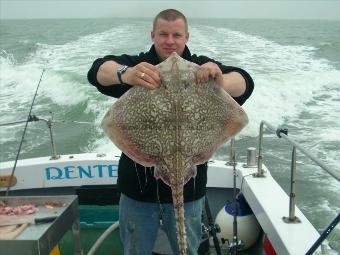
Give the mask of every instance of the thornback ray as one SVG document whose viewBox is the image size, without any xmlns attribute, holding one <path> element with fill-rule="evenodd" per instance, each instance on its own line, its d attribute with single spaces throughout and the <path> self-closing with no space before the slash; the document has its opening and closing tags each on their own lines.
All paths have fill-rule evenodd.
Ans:
<svg viewBox="0 0 340 255">
<path fill-rule="evenodd" d="M 183 187 L 188 180 L 196 175 L 196 165 L 201 164 L 209 160 L 220 145 L 238 133 L 249 122 L 246 113 L 238 103 L 211 78 L 208 82 L 196 83 L 196 73 L 199 65 L 183 59 L 177 53 L 172 53 L 166 60 L 157 65 L 161 76 L 161 86 L 157 89 L 152 90 L 139 86 L 135 86 L 130 89 L 113 104 L 104 117 L 102 124 L 104 131 L 117 147 L 133 160 L 142 165 L 155 167 L 155 178 L 159 178 L 171 187 L 176 220 L 176 226 L 179 249 L 181 255 L 187 255 L 187 245 L 184 214 Z"/>
</svg>

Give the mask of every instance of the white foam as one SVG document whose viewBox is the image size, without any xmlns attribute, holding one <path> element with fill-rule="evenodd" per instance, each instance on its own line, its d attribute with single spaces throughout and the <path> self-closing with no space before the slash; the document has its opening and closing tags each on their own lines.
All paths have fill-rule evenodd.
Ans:
<svg viewBox="0 0 340 255">
<path fill-rule="evenodd" d="M 108 153 L 112 153 L 120 156 L 121 152 L 104 133 L 101 127 L 101 122 L 103 118 L 107 111 L 111 106 L 116 99 L 111 99 L 108 97 L 101 95 L 97 96 L 99 97 L 95 97 L 89 100 L 88 102 L 86 111 L 94 113 L 96 117 L 94 121 L 94 125 L 97 135 L 94 141 L 89 143 L 87 147 L 84 151 L 89 152 Z M 98 102 L 99 101 L 102 103 L 98 104 Z"/>
<path fill-rule="evenodd" d="M 38 93 L 33 110 L 36 112 L 40 110 L 45 113 L 49 112 L 52 103 L 62 107 L 67 106 L 71 107 L 83 102 L 88 102 L 87 107 L 87 112 L 96 112 L 98 107 L 98 102 L 91 100 L 92 98 L 111 101 L 112 99 L 105 97 L 101 97 L 97 91 L 88 84 L 86 76 L 87 72 L 93 61 L 97 57 L 112 53 L 112 50 L 125 46 L 132 36 L 133 26 L 125 25 L 127 26 L 116 27 L 103 33 L 93 34 L 81 37 L 77 40 L 67 43 L 59 45 L 50 45 L 37 43 L 37 50 L 31 53 L 26 62 L 18 64 L 13 56 L 3 51 L 0 56 L 1 71 L 0 82 L 0 88 L 1 92 L 0 101 L 1 114 L 0 119 L 0 123 L 12 122 L 26 118 L 43 69 L 46 69 Z M 10 128 L 1 128 L 1 133 L 0 142 L 3 143 L 10 141 L 15 141 L 16 137 Z M 113 41 L 123 42 L 121 44 L 112 43 Z M 104 108 L 101 113 L 103 116 Z"/>
<path fill-rule="evenodd" d="M 0 91 L 1 89 L 0 106 L 1 110 L 0 123 L 4 123 L 13 122 L 26 119 L 29 112 L 38 83 L 41 76 L 43 67 L 36 64 L 25 63 L 21 64 L 17 64 L 9 58 L 0 56 L 1 66 Z M 33 114 L 39 112 L 45 115 L 50 111 L 52 111 L 51 104 L 52 102 L 58 105 L 72 105 L 86 100 L 87 98 L 85 93 L 80 88 L 79 84 L 69 80 L 66 76 L 58 75 L 52 69 L 45 71 L 33 108 Z M 17 138 L 14 131 L 10 128 L 1 128 L 1 133 L 0 142 L 2 143 L 10 141 L 15 141 Z"/>
<path fill-rule="evenodd" d="M 322 202 L 321 200 L 319 204 L 318 205 L 318 209 L 316 209 L 322 212 L 323 211 L 328 211 L 330 214 L 335 215 L 339 212 L 340 208 L 340 207 L 336 205 L 331 203 L 330 201 L 324 200 Z"/>
<path fill-rule="evenodd" d="M 115 155 L 120 156 L 121 152 L 107 137 L 103 137 L 98 139 L 87 148 L 86 147 L 86 151 L 91 152 L 96 151 L 94 152 L 103 153 L 112 153 Z"/>
<path fill-rule="evenodd" d="M 285 120 L 296 117 L 307 108 L 306 105 L 313 97 L 315 93 L 321 90 L 326 86 L 337 86 L 340 82 L 340 71 L 335 69 L 326 59 L 317 59 L 314 55 L 316 48 L 310 46 L 296 45 L 282 45 L 263 38 L 224 28 L 216 28 L 208 26 L 193 26 L 191 33 L 191 41 L 190 45 L 193 52 L 199 52 L 204 55 L 210 56 L 227 65 L 238 66 L 248 71 L 253 77 L 255 84 L 255 89 L 253 94 L 244 106 L 248 114 L 250 121 L 249 125 L 245 128 L 242 134 L 248 136 L 257 136 L 259 124 L 262 120 L 267 120 L 275 126 L 282 124 Z"/>
<path fill-rule="evenodd" d="M 38 70 L 29 66 L 17 65 L 11 56 L 0 56 L 1 73 L 0 82 L 0 89 L 1 93 L 0 100 L 0 106 L 1 112 L 0 119 L 0 123 L 5 123 L 26 120 L 35 91 L 38 82 L 41 74 L 41 70 Z M 9 126 L 0 128 L 0 143 L 4 143 L 10 141 L 17 141 L 21 135 L 22 129 L 19 130 L 14 128 L 15 132 L 13 131 L 13 127 Z"/>
<path fill-rule="evenodd" d="M 223 28 L 216 28 L 208 26 L 193 26 L 191 28 L 189 48 L 194 53 L 210 56 L 220 61 L 226 65 L 238 66 L 248 71 L 252 76 L 255 82 L 255 89 L 253 94 L 244 106 L 250 120 L 249 124 L 242 132 L 240 136 L 246 136 L 257 137 L 259 125 L 262 120 L 267 120 L 276 127 L 288 121 L 298 118 L 300 114 L 308 108 L 308 104 L 317 92 L 321 91 L 326 86 L 335 86 L 340 83 L 340 73 L 326 59 L 319 59 L 314 56 L 316 48 L 302 45 L 282 45 L 263 38 Z M 92 36 L 97 40 L 95 44 L 106 49 L 107 39 L 113 34 L 119 33 L 114 29 Z M 117 54 L 132 52 L 124 46 L 132 44 L 122 36 L 121 41 L 115 39 Z M 88 106 L 89 111 L 95 111 L 99 116 L 103 116 L 104 108 L 98 113 L 97 104 Z M 149 44 L 147 40 L 143 39 L 143 44 Z M 147 31 L 142 28 L 141 35 Z M 149 48 L 144 46 L 139 49 Z M 329 119 L 335 117 L 329 115 Z"/>
<path fill-rule="evenodd" d="M 240 136 L 247 136 L 256 137 L 259 132 L 259 125 L 261 120 L 265 120 L 276 126 L 286 124 L 290 126 L 290 137 L 296 140 L 333 170 L 339 169 L 340 155 L 340 102 L 339 97 L 340 71 L 335 68 L 330 61 L 315 57 L 316 48 L 303 45 L 282 45 L 263 38 L 223 28 L 218 29 L 208 26 L 194 26 L 191 31 L 190 46 L 191 50 L 216 59 L 227 65 L 238 66 L 248 71 L 252 76 L 255 82 L 255 89 L 252 96 L 243 106 L 247 113 L 250 121 L 247 127 L 242 131 Z M 302 200 L 302 204 L 306 207 L 305 212 L 316 211 L 316 215 L 334 215 L 340 209 L 335 204 L 339 202 L 338 198 L 331 202 L 329 194 L 335 194 L 334 197 L 339 197 L 340 191 L 338 182 L 322 169 L 316 166 L 304 158 L 304 166 L 299 167 L 298 171 L 306 182 L 322 186 L 323 193 L 315 196 L 324 203 L 316 205 L 308 200 Z M 267 150 L 270 155 L 279 158 L 279 162 L 286 162 L 289 168 L 290 161 L 275 147 L 275 154 L 271 149 Z M 285 168 L 278 167 L 275 174 L 279 176 L 286 176 L 287 172 Z"/>
<path fill-rule="evenodd" d="M 260 121 L 264 119 L 277 126 L 288 120 L 295 122 L 303 111 L 310 111 L 309 103 L 320 91 L 337 86 L 340 82 L 340 73 L 326 60 L 314 57 L 315 48 L 301 45 L 281 45 L 266 39 L 241 32 L 227 29 L 193 25 L 191 29 L 189 46 L 192 52 L 213 57 L 227 65 L 241 66 L 251 74 L 255 82 L 255 89 L 253 95 L 246 103 L 244 107 L 248 114 L 250 121 L 249 125 L 243 130 L 241 136 L 257 136 Z M 26 117 L 35 89 L 43 68 L 47 69 L 40 88 L 35 109 L 46 110 L 51 102 L 61 106 L 72 106 L 82 102 L 86 102 L 86 112 L 96 115 L 97 134 L 103 134 L 99 127 L 101 119 L 114 99 L 102 95 L 87 83 L 86 74 L 94 59 L 109 54 L 119 54 L 126 53 L 137 54 L 142 49 L 147 50 L 150 44 L 149 34 L 149 26 L 142 22 L 142 24 L 117 26 L 105 32 L 87 35 L 68 43 L 57 45 L 37 44 L 38 48 L 25 63 L 17 64 L 12 56 L 4 54 L 0 56 L 1 71 L 0 86 L 3 96 L 0 97 L 0 106 L 3 113 L 0 117 L 0 123 L 17 120 Z M 324 114 L 324 122 L 340 118 L 333 114 L 340 107 L 336 104 L 323 106 L 328 112 Z M 338 129 L 329 129 L 325 128 L 326 132 L 319 132 L 319 138 L 325 141 L 338 138 Z M 105 148 L 112 143 L 102 141 L 92 145 L 97 149 Z M 9 129 L 1 129 L 5 132 L 0 141 L 10 139 Z M 312 114 L 317 114 L 318 108 Z"/>
</svg>

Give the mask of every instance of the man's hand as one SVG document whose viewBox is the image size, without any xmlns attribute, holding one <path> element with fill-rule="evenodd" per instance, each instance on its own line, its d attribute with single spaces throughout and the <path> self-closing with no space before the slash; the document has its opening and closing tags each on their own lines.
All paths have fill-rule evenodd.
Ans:
<svg viewBox="0 0 340 255">
<path fill-rule="evenodd" d="M 216 83 L 221 86 L 224 90 L 232 96 L 235 97 L 241 96 L 245 91 L 246 89 L 246 84 L 245 80 L 241 74 L 237 72 L 232 72 L 224 74 L 223 74 L 218 65 L 212 62 L 207 62 L 199 67 L 196 76 L 197 82 L 200 83 L 206 82 L 208 81 L 210 77 L 214 78 Z"/>
<path fill-rule="evenodd" d="M 203 83 L 208 81 L 210 77 L 214 78 L 217 84 L 218 83 L 222 88 L 223 86 L 223 75 L 218 65 L 212 62 L 207 62 L 199 67 L 196 75 L 196 79 L 198 83 Z"/>
<path fill-rule="evenodd" d="M 123 75 L 122 80 L 126 83 L 130 85 L 137 86 L 141 86 L 145 87 L 149 89 L 155 89 L 159 87 L 161 83 L 160 74 L 157 68 L 153 65 L 145 62 L 142 62 L 133 67 L 129 67 Z"/>
</svg>

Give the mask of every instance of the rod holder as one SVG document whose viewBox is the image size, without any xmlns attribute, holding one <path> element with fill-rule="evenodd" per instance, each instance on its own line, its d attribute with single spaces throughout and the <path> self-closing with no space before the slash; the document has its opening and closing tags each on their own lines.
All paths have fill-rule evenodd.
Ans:
<svg viewBox="0 0 340 255">
<path fill-rule="evenodd" d="M 265 177 L 263 168 L 262 167 L 262 162 L 263 158 L 262 153 L 263 133 L 264 126 L 264 122 L 262 121 L 260 125 L 259 136 L 258 154 L 258 158 L 257 163 L 258 169 L 257 173 L 255 173 L 254 172 L 253 177 Z"/>
<path fill-rule="evenodd" d="M 257 152 L 255 147 L 249 147 L 247 150 L 247 163 L 242 166 L 245 168 L 255 168 L 257 165 L 256 152 Z"/>
<path fill-rule="evenodd" d="M 52 123 L 52 119 L 50 119 L 47 121 L 47 125 L 49 130 L 50 137 L 51 147 L 52 154 L 50 160 L 55 160 L 60 158 L 60 155 L 57 155 L 57 153 L 53 137 Z"/>
<path fill-rule="evenodd" d="M 37 118 L 40 120 L 45 122 L 49 130 L 50 140 L 51 146 L 51 150 L 52 156 L 51 154 L 50 160 L 56 160 L 60 158 L 60 155 L 57 154 L 56 147 L 54 142 L 53 133 L 53 116 L 51 111 L 51 117 L 49 119 Z"/>
<path fill-rule="evenodd" d="M 231 166 L 234 165 L 235 149 L 235 140 L 233 137 L 230 141 L 229 159 L 230 160 L 226 162 L 226 166 L 227 165 Z"/>
<path fill-rule="evenodd" d="M 297 147 L 293 146 L 291 164 L 291 176 L 290 191 L 289 210 L 289 217 L 284 217 L 282 218 L 285 223 L 299 223 L 301 222 L 299 218 L 295 216 L 296 195 L 296 191 L 295 193 L 296 187 L 296 182 L 295 178 L 296 168 L 296 148 Z"/>
</svg>

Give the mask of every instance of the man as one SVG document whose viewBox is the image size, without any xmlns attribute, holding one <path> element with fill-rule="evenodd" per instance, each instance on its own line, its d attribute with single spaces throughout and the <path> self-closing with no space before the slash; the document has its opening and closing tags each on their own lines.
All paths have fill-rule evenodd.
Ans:
<svg viewBox="0 0 340 255">
<path fill-rule="evenodd" d="M 157 89 L 161 82 L 159 72 L 155 66 L 167 58 L 174 51 L 184 58 L 199 65 L 196 78 L 198 82 L 205 82 L 211 77 L 241 105 L 245 102 L 252 92 L 254 85 L 251 77 L 247 72 L 239 68 L 226 66 L 205 56 L 192 55 L 186 45 L 189 35 L 187 21 L 184 15 L 175 9 L 169 9 L 161 12 L 155 17 L 151 34 L 153 45 L 149 51 L 135 56 L 127 55 L 115 56 L 111 55 L 95 60 L 88 74 L 88 79 L 101 93 L 118 98 L 133 86 L 143 86 L 149 89 Z M 178 254 L 175 218 L 172 202 L 171 189 L 160 180 L 158 182 L 153 176 L 153 168 L 146 168 L 134 162 L 123 153 L 119 161 L 118 174 L 118 185 L 121 192 L 120 205 L 120 233 L 124 248 L 124 254 L 142 254 L 151 255 L 158 229 L 161 223 L 168 237 L 174 253 Z M 188 246 L 188 254 L 196 254 L 201 241 L 201 217 L 207 180 L 207 163 L 197 166 L 197 176 L 189 181 L 184 187 L 185 215 Z"/>
</svg>

